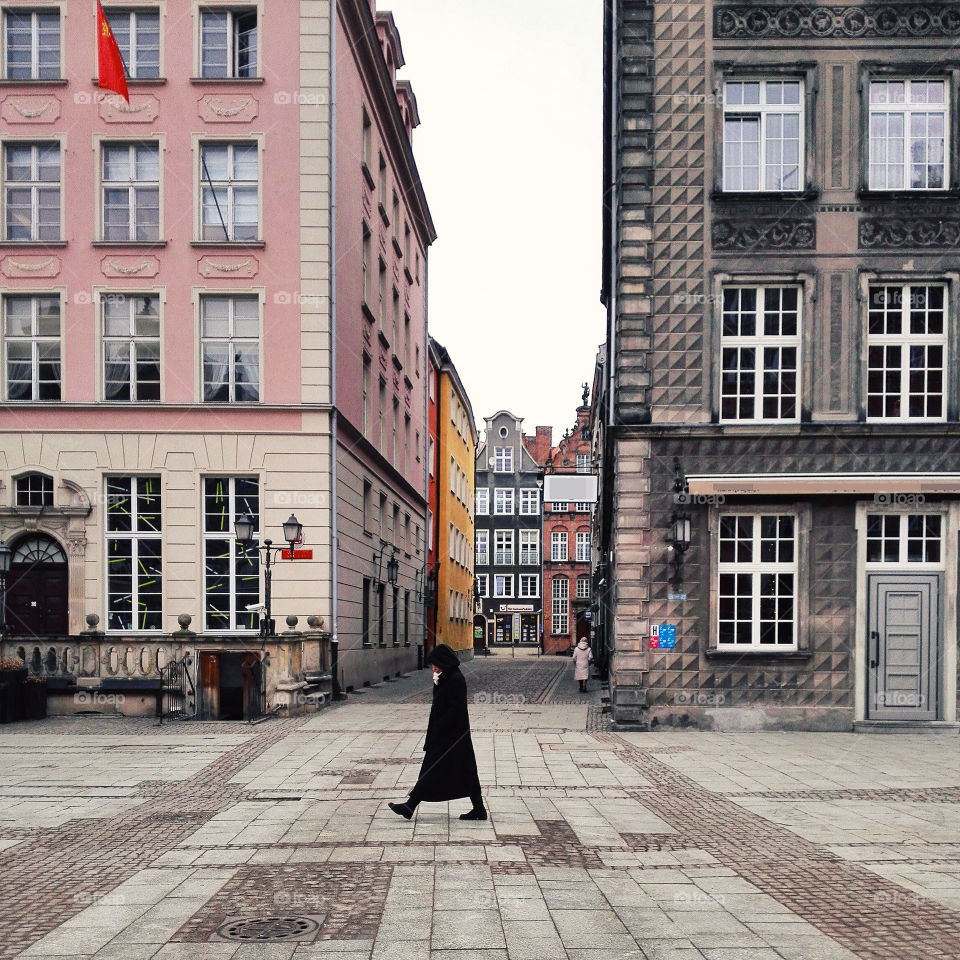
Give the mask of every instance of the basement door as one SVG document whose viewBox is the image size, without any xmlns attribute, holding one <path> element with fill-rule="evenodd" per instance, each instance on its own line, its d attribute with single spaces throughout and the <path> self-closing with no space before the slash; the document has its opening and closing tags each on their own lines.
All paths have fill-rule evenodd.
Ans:
<svg viewBox="0 0 960 960">
<path fill-rule="evenodd" d="M 868 715 L 871 720 L 935 721 L 938 716 L 938 668 L 941 643 L 939 609 L 941 578 L 938 574 L 868 574 Z"/>
</svg>

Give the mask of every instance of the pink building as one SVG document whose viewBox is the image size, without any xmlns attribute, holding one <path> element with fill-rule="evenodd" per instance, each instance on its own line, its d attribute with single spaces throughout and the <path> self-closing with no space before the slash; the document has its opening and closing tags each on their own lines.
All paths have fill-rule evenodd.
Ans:
<svg viewBox="0 0 960 960">
<path fill-rule="evenodd" d="M 364 432 L 360 357 L 365 346 L 382 372 L 381 330 L 360 312 L 364 251 L 378 254 L 409 318 L 410 364 L 402 350 L 387 352 L 387 411 L 395 398 L 408 419 L 400 422 L 404 458 L 380 452 L 378 482 L 424 526 L 422 457 L 410 450 L 424 430 L 423 378 L 413 368 L 423 362 L 426 249 L 433 235 L 408 141 L 417 113 L 410 88 L 394 79 L 400 48 L 391 23 L 366 0 L 299 0 L 271 5 L 210 0 L 175 13 L 148 0 L 103 4 L 129 70 L 130 104 L 96 89 L 96 5 L 90 0 L 37 0 L 29 4 L 0 3 L 4 56 L 0 78 L 2 389 L 0 416 L 0 536 L 13 551 L 5 615 L 11 635 L 3 650 L 24 655 L 32 668 L 82 686 L 121 680 L 136 695 L 170 661 L 185 661 L 197 692 L 192 705 L 202 716 L 229 716 L 302 703 L 306 679 L 329 671 L 327 635 L 339 633 L 341 648 L 363 647 L 356 616 L 337 616 L 337 509 L 348 510 L 354 494 L 340 494 L 337 449 L 353 448 Z M 259 637 L 264 575 L 262 556 L 236 540 L 234 522 L 247 514 L 259 540 L 283 541 L 282 524 L 293 512 L 304 527 L 295 563 L 281 560 L 273 578 L 272 612 L 285 638 Z M 346 683 L 382 678 L 374 657 L 349 665 Z M 412 238 L 396 234 L 396 194 Z M 414 592 L 416 574 L 410 569 L 400 588 Z M 419 559 L 410 536 L 410 565 Z M 372 243 L 361 240 L 365 218 Z"/>
</svg>

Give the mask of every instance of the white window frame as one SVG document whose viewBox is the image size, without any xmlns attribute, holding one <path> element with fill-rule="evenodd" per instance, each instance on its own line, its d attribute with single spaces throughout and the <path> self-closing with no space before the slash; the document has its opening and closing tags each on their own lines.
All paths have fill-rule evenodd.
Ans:
<svg viewBox="0 0 960 960">
<path fill-rule="evenodd" d="M 3 372 L 3 396 L 8 403 L 44 403 L 57 402 L 63 400 L 64 352 L 63 348 L 64 318 L 64 308 L 62 296 L 58 292 L 44 293 L 37 292 L 23 293 L 10 291 L 0 295 L 0 304 L 2 316 Z M 30 396 L 23 398 L 10 397 L 11 348 L 13 344 L 29 344 L 31 373 Z M 30 333 L 25 336 L 11 336 L 8 332 L 8 304 L 13 299 L 30 301 Z M 57 317 L 58 329 L 56 335 L 39 335 L 39 303 L 42 299 L 56 302 L 58 312 Z M 41 362 L 48 363 L 57 362 L 59 375 L 56 381 L 40 379 Z M 57 397 L 40 397 L 41 383 L 50 384 L 57 383 Z M 56 359 L 54 360 L 52 347 L 56 346 Z M 26 382 L 17 379 L 17 383 Z"/>
<path fill-rule="evenodd" d="M 514 578 L 512 574 L 494 574 L 494 598 L 513 598 L 514 594 L 514 586 L 513 582 Z"/>
<path fill-rule="evenodd" d="M 46 6 L 32 7 L 28 4 L 22 7 L 18 6 L 2 10 L 3 30 L 2 42 L 3 48 L 3 77 L 4 81 L 23 82 L 63 79 L 63 33 L 62 14 L 59 6 Z M 30 51 L 31 57 L 29 76 L 11 77 L 9 58 L 9 18 L 11 14 L 18 15 L 30 15 L 31 21 L 30 29 L 31 33 Z M 57 22 L 57 63 L 56 74 L 49 73 L 49 67 L 45 68 L 49 75 L 41 76 L 38 15 L 44 15 Z"/>
<path fill-rule="evenodd" d="M 127 79 L 158 79 L 162 78 L 163 60 L 163 18 L 159 7 L 142 6 L 122 7 L 104 6 L 104 10 L 117 43 L 125 66 Z M 141 45 L 140 20 L 145 15 L 155 17 L 157 25 L 157 46 L 156 73 L 147 65 L 140 69 L 141 50 L 153 50 L 152 46 Z"/>
<path fill-rule="evenodd" d="M 494 489 L 494 516 L 510 516 L 514 515 L 515 498 L 515 489 L 499 487 Z"/>
<path fill-rule="evenodd" d="M 551 562 L 567 562 L 569 558 L 569 534 L 565 531 L 551 531 Z"/>
<path fill-rule="evenodd" d="M 449 525 L 449 552 L 451 561 L 456 561 L 456 546 L 455 527 L 451 522 Z"/>
<path fill-rule="evenodd" d="M 107 633 L 158 633 L 162 631 L 162 626 L 165 595 L 163 545 L 165 522 L 163 508 L 164 498 L 160 476 L 110 475 L 105 478 L 105 563 L 104 580 L 105 624 Z M 114 626 L 111 621 L 110 599 L 112 594 L 110 572 L 111 541 L 130 541 L 131 591 L 130 622 Z M 141 544 L 148 542 L 157 545 L 160 565 L 160 609 L 157 624 L 153 627 L 144 626 L 145 620 L 138 620 L 140 612 L 141 576 L 138 570 L 143 571 Z M 139 483 L 146 480 L 156 481 L 155 495 L 158 499 L 157 514 L 160 529 L 140 528 L 139 499 Z M 110 506 L 115 502 L 114 498 L 125 495 L 121 491 L 110 492 L 111 484 L 127 481 L 129 493 L 125 497 L 132 502 L 130 530 L 110 530 Z"/>
<path fill-rule="evenodd" d="M 163 351 L 162 346 L 163 320 L 162 297 L 157 291 L 133 291 L 129 292 L 101 292 L 99 296 L 99 315 L 103 348 L 100 367 L 102 388 L 101 395 L 105 402 L 126 403 L 154 403 L 163 400 Z M 128 366 L 130 398 L 108 397 L 108 349 L 111 345 L 125 348 L 126 357 L 122 362 Z M 138 366 L 143 362 L 148 362 L 151 358 L 142 359 L 142 355 L 150 346 L 155 348 L 158 377 L 155 397 L 141 396 L 141 381 L 138 375 Z M 137 302 L 150 299 L 156 306 L 156 337 L 137 333 Z M 128 333 L 112 335 L 108 330 L 108 308 L 123 304 Z M 153 382 L 144 380 L 144 385 Z"/>
<path fill-rule="evenodd" d="M 540 511 L 540 492 L 538 488 L 521 488 L 520 492 L 519 515 L 538 515 Z"/>
<path fill-rule="evenodd" d="M 590 474 L 591 470 L 591 456 L 588 454 L 576 454 L 576 474 Z"/>
<path fill-rule="evenodd" d="M 475 533 L 476 544 L 475 551 L 476 565 L 481 566 L 486 566 L 490 565 L 489 546 L 490 543 L 489 530 L 483 530 L 477 529 Z"/>
<path fill-rule="evenodd" d="M 159 141 L 125 142 L 101 141 L 99 164 L 100 208 L 99 234 L 101 241 L 121 243 L 149 243 L 160 242 L 162 235 L 162 147 Z M 126 202 L 118 207 L 126 206 L 127 216 L 126 230 L 123 236 L 107 236 L 107 193 L 120 193 L 126 192 Z M 126 180 L 106 180 L 107 151 L 127 150 L 130 175 Z M 140 150 L 153 150 L 156 155 L 156 180 L 138 180 L 137 175 L 138 166 L 137 157 Z M 156 196 L 156 223 L 144 225 L 152 229 L 144 230 L 144 235 L 138 235 L 138 215 L 152 208 L 147 198 L 151 192 Z"/>
<path fill-rule="evenodd" d="M 489 596 L 489 574 L 477 574 L 475 578 L 479 597 L 486 598 Z"/>
<path fill-rule="evenodd" d="M 489 516 L 489 488 L 483 487 L 476 489 L 475 493 L 476 501 L 475 512 L 476 516 Z"/>
<path fill-rule="evenodd" d="M 569 578 L 561 576 L 553 578 L 551 582 L 551 633 L 555 636 L 569 635 L 570 621 Z"/>
<path fill-rule="evenodd" d="M 494 532 L 494 566 L 513 566 L 515 562 L 514 539 L 514 530 L 495 529 Z"/>
<path fill-rule="evenodd" d="M 259 243 L 262 239 L 262 195 L 261 184 L 263 164 L 261 139 L 217 139 L 202 137 L 197 140 L 198 146 L 197 164 L 199 184 L 198 193 L 198 221 L 197 240 L 202 243 L 231 244 Z M 236 199 L 238 191 L 255 194 L 257 218 L 253 235 L 237 238 L 237 212 L 250 204 L 238 205 Z M 236 161 L 235 152 L 237 147 L 251 148 L 256 152 L 257 174 L 255 179 L 239 179 L 236 175 Z M 222 178 L 216 178 L 208 162 L 205 167 L 205 150 L 227 148 L 226 175 Z M 216 203 L 204 202 L 208 196 L 218 197 L 219 211 Z M 240 224 L 249 233 L 252 224 L 247 220 Z M 223 226 L 221 215 L 226 225 L 228 236 L 222 236 Z M 205 211 L 209 211 L 209 224 L 204 218 Z"/>
<path fill-rule="evenodd" d="M 751 193 L 801 192 L 804 188 L 806 155 L 805 106 L 806 83 L 802 76 L 760 77 L 731 76 L 725 79 L 723 85 L 723 121 L 722 166 L 723 188 L 724 192 Z M 778 185 L 768 185 L 768 151 L 773 144 L 783 141 L 771 135 L 772 121 L 779 117 L 781 121 L 788 116 L 797 118 L 799 154 L 796 164 L 796 185 L 785 186 L 782 177 Z M 727 122 L 738 121 L 756 121 L 758 126 L 757 187 L 744 186 L 742 172 L 739 184 L 732 175 L 735 166 L 742 171 L 746 164 L 733 165 L 727 162 L 735 143 L 743 144 L 749 141 L 727 141 Z M 799 84 L 798 104 L 767 102 L 771 89 L 778 86 L 782 88 L 789 84 Z M 736 103 L 732 95 L 734 86 L 759 84 L 759 104 Z M 782 169 L 787 164 L 776 164 Z"/>
<path fill-rule="evenodd" d="M 866 334 L 866 367 L 864 402 L 867 420 L 871 422 L 942 422 L 946 421 L 950 371 L 948 367 L 949 354 L 947 333 L 952 321 L 950 314 L 952 301 L 948 285 L 943 282 L 886 282 L 880 280 L 868 284 Z M 910 361 L 911 347 L 925 347 L 925 355 L 930 347 L 940 347 L 942 364 L 939 370 L 941 382 L 940 397 L 941 415 L 933 416 L 910 416 L 911 384 L 911 370 Z M 885 358 L 888 348 L 898 349 L 900 354 L 899 376 L 900 380 L 900 416 L 872 415 L 869 410 L 871 394 L 871 355 L 873 348 L 881 348 Z M 941 334 L 917 334 L 910 332 L 915 288 L 925 288 L 929 299 L 929 289 L 936 288 L 941 290 L 943 317 Z M 874 311 L 873 302 L 874 292 L 881 288 L 894 291 L 900 296 L 900 334 L 878 334 L 870 332 L 871 315 Z M 924 408 L 930 394 L 924 392 Z M 937 368 L 924 368 L 929 373 Z M 928 298 L 926 311 L 930 310 Z"/>
<path fill-rule="evenodd" d="M 796 284 L 748 284 L 732 283 L 723 286 L 720 310 L 721 337 L 720 350 L 720 395 L 718 399 L 721 422 L 753 423 L 766 422 L 799 423 L 801 404 L 802 334 L 804 318 L 803 288 Z M 743 294 L 752 291 L 755 295 L 753 335 L 725 334 L 724 327 L 728 315 L 738 317 L 738 325 L 749 312 L 743 308 Z M 794 311 L 783 309 L 785 291 L 791 291 L 796 297 L 796 334 L 764 334 L 767 315 L 778 317 L 781 326 Z M 763 416 L 767 372 L 779 374 L 777 400 L 777 416 Z M 783 354 L 784 350 L 794 350 L 794 393 L 783 390 Z M 737 366 L 730 369 L 736 376 L 737 393 L 726 394 L 726 370 L 724 356 L 729 351 L 737 353 Z M 741 367 L 744 351 L 753 351 L 754 367 L 752 372 Z M 779 307 L 769 311 L 766 304 L 768 292 L 779 292 Z M 739 411 L 744 400 L 752 400 L 753 416 L 739 417 Z M 780 416 L 785 400 L 793 398 L 794 416 Z M 741 392 L 743 378 L 753 373 L 753 392 Z M 766 367 L 766 354 L 768 350 L 776 351 L 778 366 Z M 737 416 L 725 415 L 725 401 L 733 398 Z M 737 309 L 728 312 L 726 308 L 728 294 L 737 296 Z"/>
<path fill-rule="evenodd" d="M 951 131 L 950 81 L 947 77 L 931 75 L 912 79 L 908 77 L 871 77 L 868 82 L 868 182 L 870 191 L 907 191 L 916 193 L 937 192 L 948 189 L 950 183 Z M 932 138 L 928 136 L 919 141 L 912 134 L 913 119 L 939 117 L 942 133 L 942 183 L 938 186 L 914 186 L 912 182 L 914 148 L 920 141 L 928 145 Z M 910 100 L 914 89 L 932 83 L 942 84 L 944 98 L 942 103 Z M 881 119 L 899 115 L 902 121 L 901 136 L 879 138 L 875 133 L 875 126 L 879 127 Z M 889 95 L 891 84 L 904 84 L 904 102 L 874 101 L 874 95 L 884 85 Z M 898 164 L 880 163 L 879 144 L 883 142 L 888 152 L 896 139 L 903 142 Z M 901 171 L 902 184 L 889 186 L 889 172 L 892 167 Z M 924 168 L 924 180 L 929 182 L 930 164 L 918 165 Z M 878 176 L 881 169 L 884 177 Z"/>
<path fill-rule="evenodd" d="M 197 27 L 197 77 L 210 80 L 253 80 L 262 78 L 261 67 L 263 12 L 259 4 L 241 4 L 234 6 L 225 6 L 221 4 L 212 4 L 200 6 Z M 227 15 L 226 28 L 226 74 L 208 72 L 212 67 L 205 59 L 205 47 L 203 42 L 205 18 L 209 16 Z M 255 38 L 256 46 L 252 72 L 240 73 L 240 38 L 238 17 L 252 14 L 256 16 Z"/>
<path fill-rule="evenodd" d="M 539 574 L 519 574 L 519 599 L 535 599 L 539 597 Z"/>
<path fill-rule="evenodd" d="M 256 295 L 225 293 L 204 293 L 200 295 L 198 305 L 200 340 L 200 385 L 202 402 L 214 404 L 237 404 L 246 405 L 260 402 L 262 395 L 262 299 Z M 204 370 L 204 347 L 208 344 L 228 344 L 230 357 L 227 383 L 229 392 L 228 400 L 206 400 L 206 382 Z M 241 400 L 235 399 L 237 383 L 234 345 L 250 345 L 255 343 L 257 348 L 257 398 Z M 228 304 L 228 333 L 224 336 L 206 336 L 204 332 L 204 305 L 214 300 L 226 300 Z M 248 336 L 239 337 L 234 334 L 236 321 L 235 310 L 238 299 L 257 303 L 258 332 L 256 337 Z"/>
<path fill-rule="evenodd" d="M 494 447 L 494 472 L 499 473 L 510 473 L 514 472 L 513 459 L 514 448 L 512 446 Z"/>
<path fill-rule="evenodd" d="M 762 650 L 780 652 L 796 651 L 798 647 L 799 621 L 798 615 L 799 595 L 799 515 L 788 510 L 782 511 L 767 510 L 763 511 L 725 511 L 718 516 L 716 556 L 717 568 L 717 618 L 715 626 L 718 648 L 726 650 Z M 761 589 L 760 578 L 765 575 L 787 575 L 793 577 L 792 630 L 792 644 L 761 643 Z M 732 641 L 721 641 L 720 634 L 722 597 L 720 583 L 723 575 L 742 575 L 751 576 L 751 611 L 749 620 L 752 640 L 749 644 Z M 762 520 L 769 517 L 788 518 L 793 520 L 793 561 L 760 561 Z M 733 517 L 751 517 L 753 521 L 751 555 L 751 561 L 720 561 L 723 542 L 721 535 L 723 520 Z M 743 621 L 734 610 L 735 623 Z"/>
<path fill-rule="evenodd" d="M 519 563 L 524 566 L 533 565 L 539 566 L 540 562 L 540 530 L 519 530 Z"/>
<path fill-rule="evenodd" d="M 886 511 L 871 511 L 866 514 L 864 525 L 865 561 L 865 568 L 871 571 L 880 571 L 894 567 L 918 571 L 931 571 L 944 570 L 946 562 L 947 517 L 943 514 L 932 511 L 917 513 Z M 894 539 L 885 533 L 879 538 L 871 534 L 870 528 L 873 520 L 878 519 L 884 528 L 893 517 L 899 520 L 897 536 L 895 542 L 897 546 L 897 556 L 887 559 L 885 553 L 885 544 Z M 918 541 L 924 546 L 931 541 L 937 543 L 938 560 L 909 560 L 909 545 L 911 540 Z M 881 541 L 881 550 L 884 555 L 880 560 L 869 560 L 870 543 L 878 539 Z M 920 536 L 911 537 L 909 529 L 910 521 L 919 518 L 924 528 Z M 931 537 L 926 530 L 927 521 L 936 521 L 940 531 Z"/>
<path fill-rule="evenodd" d="M 576 512 L 585 512 L 589 513 L 592 512 L 592 504 L 589 502 L 584 502 L 578 501 L 575 505 Z"/>
<path fill-rule="evenodd" d="M 592 586 L 590 576 L 582 575 L 577 578 L 576 599 L 591 599 L 592 595 Z"/>
<path fill-rule="evenodd" d="M 64 150 L 60 140 L 39 138 L 31 139 L 15 139 L 5 138 L 2 142 L 2 164 L 0 168 L 0 180 L 2 184 L 1 196 L 3 212 L 3 240 L 12 243 L 57 243 L 63 240 L 63 212 Z M 28 237 L 11 236 L 11 211 L 10 194 L 14 191 L 30 191 L 30 221 Z M 8 180 L 8 150 L 13 149 L 30 149 L 30 180 Z M 40 152 L 41 148 L 56 148 L 57 176 L 56 181 L 40 179 Z M 49 231 L 55 224 L 41 222 L 41 196 L 56 191 L 57 207 L 56 232 L 53 236 Z M 48 205 L 42 209 L 51 209 Z"/>
<path fill-rule="evenodd" d="M 592 544 L 590 532 L 580 531 L 576 531 L 576 562 L 589 563 L 591 560 L 591 548 Z"/>
<path fill-rule="evenodd" d="M 568 512 L 569 508 L 569 501 L 558 501 L 551 504 L 552 511 L 558 513 L 563 513 Z"/>
<path fill-rule="evenodd" d="M 247 603 L 260 601 L 260 573 L 259 550 L 251 544 L 244 546 L 241 553 L 235 533 L 234 521 L 241 512 L 254 520 L 254 541 L 258 540 L 262 505 L 262 486 L 258 476 L 205 476 L 201 485 L 202 509 L 202 531 L 204 564 L 203 579 L 205 599 L 210 595 L 210 575 L 206 568 L 208 543 L 219 540 L 226 540 L 230 546 L 230 567 L 228 576 L 230 607 L 226 626 L 210 620 L 211 612 L 205 601 L 203 615 L 204 629 L 208 631 L 249 633 L 259 628 L 259 619 L 256 613 L 246 610 Z M 208 505 L 207 483 L 226 480 L 226 508 L 229 520 L 221 531 L 207 531 Z M 252 590 L 238 595 L 238 585 L 241 575 L 239 564 L 245 559 L 249 559 L 250 565 L 256 572 L 257 587 L 255 595 Z M 251 511 L 247 497 L 238 503 L 237 483 L 240 480 L 256 483 L 257 512 Z M 245 626 L 242 622 L 243 618 L 249 621 Z"/>
</svg>

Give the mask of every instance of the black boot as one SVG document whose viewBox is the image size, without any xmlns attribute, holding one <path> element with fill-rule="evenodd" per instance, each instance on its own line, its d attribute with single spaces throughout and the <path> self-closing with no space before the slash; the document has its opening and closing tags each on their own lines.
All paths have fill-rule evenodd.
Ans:
<svg viewBox="0 0 960 960">
<path fill-rule="evenodd" d="M 459 820 L 478 820 L 483 821 L 487 820 L 487 810 L 482 806 L 478 807 L 475 807 L 468 812 L 460 815 Z"/>
<path fill-rule="evenodd" d="M 409 820 L 413 817 L 415 810 L 408 802 L 400 803 L 395 803 L 389 802 L 388 806 L 393 812 Z"/>
</svg>

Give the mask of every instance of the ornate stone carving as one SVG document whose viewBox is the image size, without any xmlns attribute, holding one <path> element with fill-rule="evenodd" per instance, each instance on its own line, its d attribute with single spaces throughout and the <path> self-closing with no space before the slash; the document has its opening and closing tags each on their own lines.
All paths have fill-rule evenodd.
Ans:
<svg viewBox="0 0 960 960">
<path fill-rule="evenodd" d="M 227 275 L 239 278 L 252 278 L 258 273 L 259 263 L 257 259 L 251 256 L 237 257 L 232 257 L 228 255 L 219 255 L 215 258 L 206 255 L 198 261 L 198 271 L 200 275 L 207 278 L 217 276 Z"/>
<path fill-rule="evenodd" d="M 859 248 L 870 249 L 926 248 L 933 247 L 956 248 L 960 243 L 960 220 L 928 216 L 912 218 L 893 217 L 862 219 L 859 225 Z"/>
<path fill-rule="evenodd" d="M 714 35 L 715 39 L 808 38 L 847 40 L 861 38 L 905 38 L 960 37 L 960 3 L 871 3 L 860 6 L 840 5 L 809 6 L 805 4 L 780 5 L 739 3 L 719 6 L 714 11 Z"/>
<path fill-rule="evenodd" d="M 207 95 L 198 100 L 198 114 L 205 122 L 249 122 L 257 117 L 259 104 L 253 96 L 241 96 L 231 97 Z"/>
<path fill-rule="evenodd" d="M 159 101 L 157 97 L 151 95 L 141 96 L 132 96 L 129 104 L 125 103 L 121 97 L 112 95 L 98 98 L 100 118 L 109 123 L 152 123 L 159 116 Z"/>
<path fill-rule="evenodd" d="M 0 264 L 0 271 L 3 275 L 11 278 L 28 276 L 35 277 L 53 278 L 59 274 L 61 267 L 60 259 L 51 256 L 41 257 L 17 254 L 18 255 L 5 257 Z"/>
<path fill-rule="evenodd" d="M 779 218 L 775 219 L 721 219 L 714 222 L 712 230 L 712 243 L 716 251 L 746 251 L 758 249 L 813 249 L 816 244 L 816 228 L 814 219 Z"/>
<path fill-rule="evenodd" d="M 60 102 L 58 98 L 51 96 L 12 95 L 3 99 L 0 109 L 0 117 L 8 123 L 54 123 L 60 116 Z"/>
</svg>

